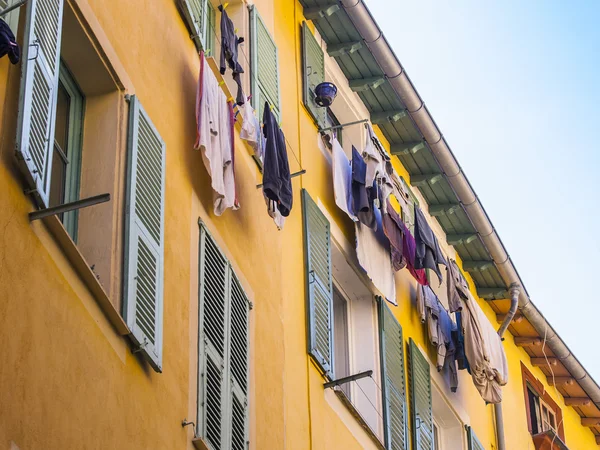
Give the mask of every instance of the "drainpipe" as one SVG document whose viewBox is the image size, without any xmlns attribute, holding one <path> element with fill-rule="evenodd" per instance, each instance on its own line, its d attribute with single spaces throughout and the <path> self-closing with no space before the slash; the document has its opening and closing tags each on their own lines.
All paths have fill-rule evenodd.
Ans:
<svg viewBox="0 0 600 450">
<path fill-rule="evenodd" d="M 510 324 L 517 310 L 520 290 L 520 287 L 518 283 L 512 283 L 509 288 L 509 292 L 511 297 L 511 303 L 509 311 L 506 316 L 498 331 L 498 334 L 502 340 L 504 333 Z M 498 450 L 505 450 L 506 448 L 503 417 L 502 404 L 500 403 L 494 404 L 497 439 Z"/>
</svg>

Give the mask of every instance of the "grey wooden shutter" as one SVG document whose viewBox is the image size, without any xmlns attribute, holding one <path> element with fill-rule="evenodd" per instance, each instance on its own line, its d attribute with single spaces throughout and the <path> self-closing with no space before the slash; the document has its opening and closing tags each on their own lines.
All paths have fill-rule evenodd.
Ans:
<svg viewBox="0 0 600 450">
<path fill-rule="evenodd" d="M 231 405 L 228 410 L 231 415 L 231 450 L 245 450 L 248 445 L 248 409 L 249 387 L 248 378 L 249 356 L 249 336 L 248 332 L 249 302 L 235 275 L 231 270 L 231 312 L 229 316 L 231 322 L 230 327 L 230 369 Z"/>
<path fill-rule="evenodd" d="M 204 50 L 208 49 L 208 37 L 212 31 L 209 27 L 207 3 L 208 0 L 179 0 L 180 8 L 189 30 L 193 34 L 191 35 L 198 50 Z"/>
<path fill-rule="evenodd" d="M 408 442 L 407 427 L 406 388 L 404 366 L 404 344 L 401 326 L 383 299 L 378 296 L 379 314 L 379 323 L 381 370 L 383 393 L 383 407 L 385 430 L 385 445 L 387 450 L 406 450 Z"/>
<path fill-rule="evenodd" d="M 302 190 L 305 256 L 308 327 L 308 351 L 320 366 L 327 376 L 333 377 L 333 366 L 333 294 L 332 281 L 330 224 L 306 190 Z"/>
<path fill-rule="evenodd" d="M 315 103 L 315 87 L 324 81 L 325 77 L 324 52 L 308 27 L 305 21 L 302 25 L 303 57 L 303 101 L 308 110 L 319 127 L 323 127 L 325 122 L 326 108 L 320 107 Z"/>
<path fill-rule="evenodd" d="M 485 450 L 484 446 L 480 442 L 470 426 L 466 426 L 467 433 L 468 449 L 471 450 Z"/>
<path fill-rule="evenodd" d="M 252 104 L 254 108 L 258 113 L 262 121 L 265 100 L 271 105 L 276 116 L 280 117 L 280 95 L 278 61 L 278 50 L 274 40 L 267 29 L 263 21 L 257 11 L 255 5 L 250 5 L 251 45 L 251 72 Z"/>
<path fill-rule="evenodd" d="M 131 338 L 156 371 L 162 372 L 164 245 L 165 154 L 165 144 L 136 97 L 132 96 L 129 103 L 128 158 L 126 207 L 125 254 L 124 271 L 124 317 L 131 332 Z"/>
<path fill-rule="evenodd" d="M 411 403 L 412 431 L 412 446 L 413 450 L 433 450 L 434 446 L 433 437 L 432 398 L 431 390 L 430 369 L 429 364 L 411 338 L 409 346 L 410 362 L 410 381 Z"/>
<path fill-rule="evenodd" d="M 229 296 L 228 269 L 228 262 L 207 232 L 205 228 L 201 227 L 200 249 L 199 298 L 199 341 L 198 424 L 197 433 L 214 450 L 222 448 L 224 432 L 223 426 L 224 418 L 223 411 L 226 398 L 225 392 L 226 331 L 227 300 Z"/>
<path fill-rule="evenodd" d="M 63 0 L 28 0 L 27 15 L 22 61 L 22 75 L 19 103 L 18 128 L 16 140 L 16 153 L 29 183 L 34 191 L 36 202 L 42 207 L 48 207 L 54 138 L 55 116 L 59 78 L 60 54 L 63 7 Z"/>
</svg>

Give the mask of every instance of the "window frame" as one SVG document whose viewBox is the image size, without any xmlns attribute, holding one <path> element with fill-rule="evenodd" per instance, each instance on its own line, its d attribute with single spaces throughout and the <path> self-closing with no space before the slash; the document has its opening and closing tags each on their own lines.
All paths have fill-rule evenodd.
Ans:
<svg viewBox="0 0 600 450">
<path fill-rule="evenodd" d="M 81 176 L 81 170 L 83 135 L 85 112 L 85 97 L 76 80 L 63 60 L 61 58 L 59 72 L 59 84 L 66 92 L 69 98 L 69 109 L 67 129 L 67 149 L 66 153 L 56 142 L 56 125 L 53 147 L 53 151 L 58 153 L 62 160 L 66 159 L 65 177 L 62 189 L 63 198 L 62 203 L 69 203 L 79 199 Z M 78 209 L 60 215 L 61 221 L 74 242 L 77 243 L 78 220 Z M 50 185 L 52 185 L 53 170 L 50 170 Z"/>
</svg>

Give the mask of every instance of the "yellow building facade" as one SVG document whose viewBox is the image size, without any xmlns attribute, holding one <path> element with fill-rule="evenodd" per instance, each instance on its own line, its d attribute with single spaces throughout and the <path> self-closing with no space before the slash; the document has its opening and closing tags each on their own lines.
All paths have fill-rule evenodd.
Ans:
<svg viewBox="0 0 600 450">
<path fill-rule="evenodd" d="M 288 0 L 229 1 L 226 9 L 244 43 L 240 45 L 243 92 L 271 102 L 284 131 L 291 173 L 294 204 L 280 231 L 269 216 L 261 188 L 262 174 L 251 147 L 240 138 L 241 118 L 235 126 L 235 182 L 240 208 L 215 215 L 211 182 L 199 150 L 194 150 L 200 47 L 210 56 L 203 67 L 214 73 L 227 97 L 236 95 L 230 69 L 222 78 L 218 71 L 221 34 L 219 0 L 30 0 L 8 19 L 23 50 L 21 63 L 12 66 L 6 57 L 0 59 L 0 211 L 0 387 L 0 448 L 15 449 L 334 449 L 420 448 L 436 450 L 500 448 L 495 407 L 484 403 L 466 371 L 460 371 L 457 393 L 435 367 L 435 354 L 415 308 L 416 283 L 405 268 L 395 274 L 396 305 L 375 299 L 380 294 L 357 263 L 353 222 L 335 205 L 330 151 L 321 139 L 318 129 L 370 119 L 397 172 L 407 183 L 435 233 L 444 253 L 466 267 L 438 213 L 433 211 L 423 188 L 428 181 L 404 163 L 389 138 L 391 125 L 410 118 L 411 111 L 373 113 L 364 93 L 387 88 L 388 76 L 364 78 L 362 84 L 347 78 L 348 56 L 372 49 L 367 35 L 357 40 L 352 29 L 345 44 L 327 42 L 326 27 L 355 3 Z M 506 449 L 560 448 L 593 449 L 599 444 L 600 401 L 581 380 L 587 373 L 575 373 L 543 342 L 544 331 L 531 324 L 525 310 L 518 312 L 503 340 L 510 378 L 503 390 L 502 408 Z M 331 336 L 340 369 L 350 375 L 371 370 L 373 375 L 334 387 L 323 387 L 330 380 L 307 349 L 311 331 L 307 299 L 311 284 L 307 270 L 305 211 L 308 200 L 328 222 L 334 284 L 346 299 L 342 335 Z M 383 308 L 389 308 L 402 330 L 402 374 L 392 374 L 403 381 L 405 448 L 390 436 L 382 372 L 380 323 Z M 305 93 L 308 32 L 323 52 L 322 80 L 334 82 L 339 92 L 328 117 L 317 125 Z M 422 419 L 415 420 L 410 361 L 415 350 L 430 367 L 431 445 L 415 438 Z M 221 361 L 222 410 L 210 412 L 211 390 L 207 389 L 206 330 L 214 324 L 232 345 Z M 463 271 L 472 293 L 494 327 L 499 327 L 510 302 L 501 293 L 485 300 L 476 279 L 486 268 Z M 557 437 L 554 443 L 533 443 L 530 401 L 545 415 L 540 403 L 555 412 Z M 207 313 L 203 300 L 212 279 L 227 277 L 228 304 L 223 311 L 223 325 Z M 107 193 L 111 201 L 34 220 L 30 212 Z M 366 129 L 362 122 L 337 129 L 345 154 L 365 146 Z M 145 289 L 153 290 L 153 323 L 144 328 L 138 303 Z M 206 263 L 208 245 L 214 247 L 227 275 L 213 273 Z M 36 146 L 55 154 L 54 166 L 37 171 Z M 151 237 L 132 253 L 140 220 Z M 258 53 L 267 35 L 275 46 L 275 61 Z M 263 71 L 276 67 L 275 98 Z M 157 201 L 148 217 L 131 205 Z M 154 262 L 152 276 L 143 273 L 144 260 Z M 446 287 L 432 286 L 444 305 Z M 33 95 L 26 97 L 22 86 L 29 78 Z M 226 362 L 241 347 L 241 359 Z M 28 135 L 29 154 L 20 148 Z M 32 69 L 22 77 L 24 62 Z M 137 188 L 148 196 L 139 201 Z M 528 385 L 535 394 L 528 401 Z"/>
</svg>

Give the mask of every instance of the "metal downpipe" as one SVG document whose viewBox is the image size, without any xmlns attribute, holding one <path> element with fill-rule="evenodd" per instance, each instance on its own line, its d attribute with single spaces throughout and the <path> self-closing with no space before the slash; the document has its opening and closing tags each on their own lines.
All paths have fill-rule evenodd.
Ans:
<svg viewBox="0 0 600 450">
<path fill-rule="evenodd" d="M 519 297 L 519 307 L 523 315 L 533 326 L 540 335 L 546 337 L 546 344 L 577 381 L 595 404 L 600 408 L 600 388 L 535 306 L 531 301 L 515 268 L 497 233 L 459 164 L 412 83 L 365 4 L 363 0 L 340 0 L 341 5 L 361 35 L 398 97 L 402 101 L 414 123 L 418 128 L 441 168 L 447 180 L 487 249 L 506 285 L 517 283 L 521 286 Z"/>
</svg>

